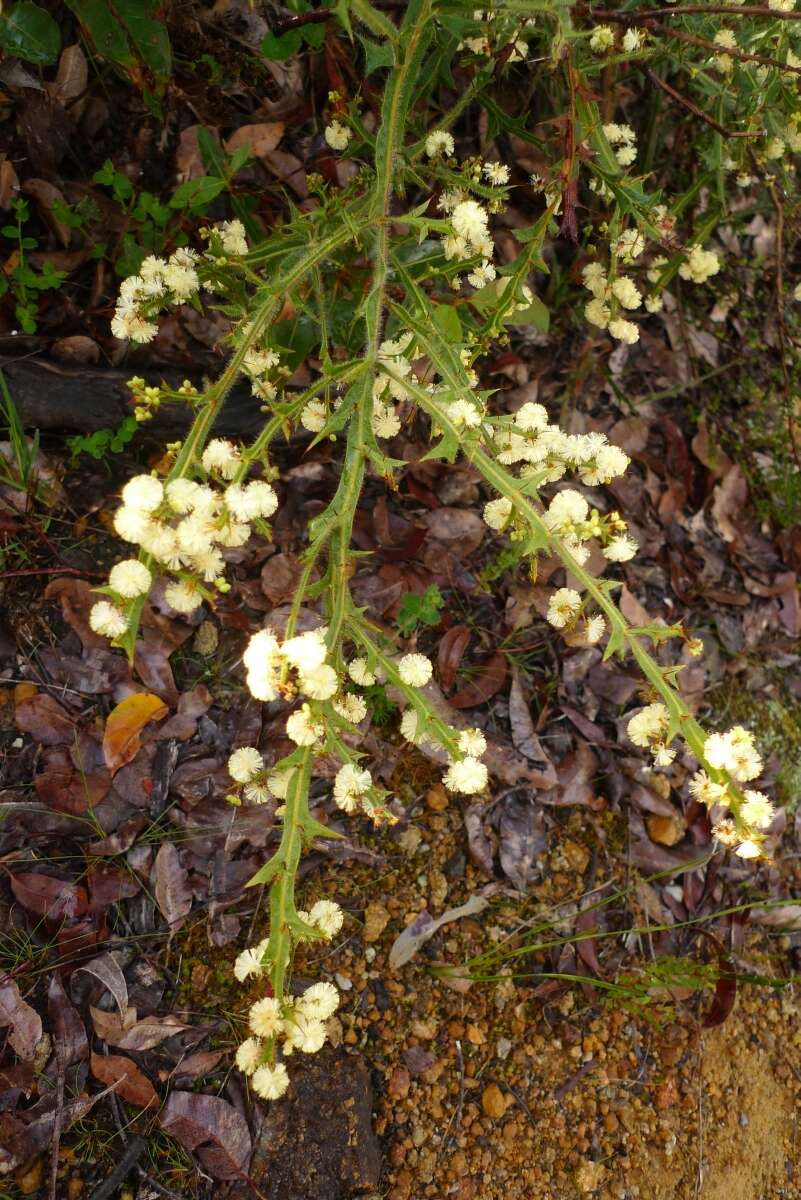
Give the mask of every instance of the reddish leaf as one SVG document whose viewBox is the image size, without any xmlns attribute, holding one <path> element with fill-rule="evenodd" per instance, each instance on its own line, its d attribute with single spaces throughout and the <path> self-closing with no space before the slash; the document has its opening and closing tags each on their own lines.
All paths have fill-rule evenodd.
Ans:
<svg viewBox="0 0 801 1200">
<path fill-rule="evenodd" d="M 102 863 L 97 863 L 89 869 L 86 877 L 89 889 L 90 903 L 92 911 L 103 909 L 124 899 L 134 897 L 141 889 L 141 883 L 133 872 Z"/>
<path fill-rule="evenodd" d="M 591 782 L 597 767 L 597 760 L 595 754 L 587 743 L 580 741 L 575 751 L 569 754 L 558 764 L 557 771 L 559 786 L 553 797 L 549 797 L 547 802 L 562 806 L 582 806 L 598 811 L 606 807 L 603 797 L 597 796 Z"/>
<path fill-rule="evenodd" d="M 188 1056 L 178 1063 L 172 1072 L 170 1078 L 190 1080 L 199 1078 L 211 1072 L 219 1063 L 224 1056 L 224 1051 L 201 1051 Z"/>
<path fill-rule="evenodd" d="M 170 1096 L 160 1118 L 162 1127 L 175 1137 L 185 1148 L 197 1152 L 202 1165 L 218 1180 L 239 1179 L 246 1174 L 251 1152 L 251 1138 L 245 1118 L 230 1104 L 217 1097 L 189 1092 L 175 1091 Z"/>
<path fill-rule="evenodd" d="M 730 960 L 721 958 L 719 962 L 722 971 L 717 980 L 712 1003 L 709 1010 L 705 1015 L 701 1024 L 706 1027 L 712 1027 L 722 1024 L 731 1013 L 736 999 L 737 991 L 737 979 Z"/>
<path fill-rule="evenodd" d="M 117 1095 L 129 1103 L 143 1109 L 158 1105 L 159 1099 L 157 1092 L 150 1081 L 131 1059 L 124 1056 L 110 1055 L 105 1056 L 91 1052 L 91 1071 L 93 1076 L 101 1082 L 113 1088 Z"/>
<path fill-rule="evenodd" d="M 22 998 L 17 985 L 13 980 L 7 978 L 0 986 L 0 1027 L 10 1027 L 8 1041 L 17 1056 L 26 1062 L 33 1059 L 37 1046 L 42 1036 L 42 1024 L 38 1013 Z"/>
<path fill-rule="evenodd" d="M 109 790 L 111 782 L 110 774 L 105 770 L 87 774 L 76 769 L 68 751 L 62 747 L 50 747 L 42 754 L 46 769 L 35 777 L 34 784 L 39 799 L 50 807 L 72 815 L 81 815 L 105 798 Z"/>
<path fill-rule="evenodd" d="M 11 890 L 19 903 L 36 915 L 56 921 L 66 918 L 80 916 L 86 912 L 88 907 L 88 897 L 85 889 L 69 881 L 39 873 L 28 872 L 10 875 Z"/>
<path fill-rule="evenodd" d="M 458 669 L 471 638 L 471 632 L 468 626 L 459 623 L 446 631 L 440 641 L 438 649 L 438 666 L 441 683 L 444 690 L 448 691 L 453 687 Z"/>
<path fill-rule="evenodd" d="M 98 943 L 106 938 L 108 932 L 102 912 L 84 918 L 76 923 L 64 925 L 59 929 L 57 938 L 60 961 L 59 969 L 64 976 L 74 971 L 82 960 L 96 951 Z"/>
<path fill-rule="evenodd" d="M 46 694 L 38 694 L 24 699 L 17 704 L 15 718 L 17 726 L 21 731 L 29 734 L 38 742 L 50 746 L 72 742 L 75 735 L 75 723 L 64 708 L 52 697 Z"/>
<path fill-rule="evenodd" d="M 474 707 L 484 703 L 499 691 L 504 685 L 507 674 L 507 664 L 505 655 L 500 652 L 495 652 L 483 665 L 477 677 L 471 680 L 449 699 L 450 706 L 459 709 Z"/>
<path fill-rule="evenodd" d="M 188 879 L 188 871 L 182 866 L 176 847 L 171 842 L 164 842 L 160 847 L 154 863 L 155 884 L 154 893 L 159 909 L 173 931 L 180 928 L 190 910 L 192 902 L 192 894 Z"/>
<path fill-rule="evenodd" d="M 161 698 L 151 693 L 138 693 L 128 697 L 116 706 L 109 716 L 106 725 L 103 742 L 103 749 L 106 765 L 112 773 L 131 761 L 136 755 L 141 745 L 140 733 L 151 720 L 161 720 L 169 711 Z"/>
<path fill-rule="evenodd" d="M 88 1041 L 83 1021 L 67 995 L 59 976 L 55 974 L 51 978 L 48 989 L 48 1008 L 55 1037 L 60 1049 L 65 1065 L 69 1065 L 87 1057 L 89 1052 Z"/>
</svg>

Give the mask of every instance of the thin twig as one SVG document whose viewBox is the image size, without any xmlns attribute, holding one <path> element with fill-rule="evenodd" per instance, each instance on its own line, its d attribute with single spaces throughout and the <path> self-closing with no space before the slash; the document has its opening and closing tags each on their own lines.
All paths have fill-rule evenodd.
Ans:
<svg viewBox="0 0 801 1200">
<path fill-rule="evenodd" d="M 791 449 L 797 469 L 801 470 L 801 459 L 796 439 L 790 377 L 788 367 L 787 333 L 785 324 L 783 264 L 784 254 L 784 207 L 777 191 L 775 182 L 765 175 L 764 180 L 769 191 L 776 214 L 776 244 L 775 295 L 780 362 L 783 388 L 783 400 Z"/>
<path fill-rule="evenodd" d="M 48 1200 L 57 1200 L 58 1174 L 60 1143 L 63 1124 L 65 1089 L 65 1077 L 66 1067 L 64 1047 L 60 1039 L 56 1039 L 54 1048 L 56 1063 L 56 1105 L 52 1138 L 51 1155 L 51 1164 L 48 1194 Z"/>
<path fill-rule="evenodd" d="M 766 6 L 746 5 L 740 7 L 732 5 L 684 5 L 670 8 L 652 9 L 636 9 L 626 12 L 610 12 L 595 9 L 589 10 L 589 16 L 599 21 L 610 21 L 627 24 L 638 23 L 644 20 L 687 15 L 723 15 L 728 14 L 740 16 L 765 16 L 772 19 L 789 20 L 801 20 L 801 11 L 778 11 Z"/>
<path fill-rule="evenodd" d="M 0 572 L 0 579 L 48 574 L 61 574 L 100 578 L 105 578 L 107 573 L 71 567 L 51 567 L 49 568 L 30 568 L 4 571 Z"/>
<path fill-rule="evenodd" d="M 794 66 L 784 63 L 772 57 L 742 50 L 733 47 L 723 46 L 707 39 L 678 30 L 668 28 L 664 26 L 657 26 L 653 32 L 663 34 L 675 40 L 705 49 L 714 54 L 724 54 L 739 61 L 748 62 L 756 62 L 762 65 L 775 68 L 788 73 L 801 74 L 801 67 Z M 731 133 L 726 136 L 748 136 L 750 135 Z"/>
<path fill-rule="evenodd" d="M 733 132 L 728 130 L 700 108 L 691 100 L 675 89 L 652 70 L 647 68 L 647 74 L 650 80 L 670 97 L 724 137 L 745 137 L 756 136 L 747 132 Z"/>
</svg>

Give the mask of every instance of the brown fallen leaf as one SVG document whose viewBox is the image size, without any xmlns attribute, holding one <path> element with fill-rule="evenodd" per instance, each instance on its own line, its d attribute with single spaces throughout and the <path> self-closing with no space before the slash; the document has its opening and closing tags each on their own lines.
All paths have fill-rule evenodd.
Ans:
<svg viewBox="0 0 801 1200">
<path fill-rule="evenodd" d="M 86 88 L 88 77 L 88 66 L 86 58 L 79 44 L 75 43 L 64 48 L 61 54 L 55 81 L 45 85 L 53 98 L 62 106 L 66 106 L 83 94 Z"/>
<path fill-rule="evenodd" d="M 150 721 L 161 720 L 168 712 L 167 706 L 160 697 L 149 693 L 137 693 L 121 701 L 110 713 L 106 725 L 103 741 L 104 759 L 109 770 L 114 773 L 134 758 L 141 746 L 140 733 Z"/>
<path fill-rule="evenodd" d="M 34 1057 L 37 1046 L 42 1036 L 42 1022 L 36 1010 L 23 999 L 16 983 L 10 978 L 0 985 L 0 1027 L 9 1028 L 8 1041 L 16 1056 L 24 1061 L 31 1061 Z"/>
<path fill-rule="evenodd" d="M 24 698 L 17 703 L 15 714 L 16 725 L 21 731 L 29 734 L 37 741 L 48 746 L 61 745 L 71 743 L 75 736 L 75 723 L 64 708 L 50 695 L 43 693 Z"/>
<path fill-rule="evenodd" d="M 76 970 L 91 974 L 101 981 L 115 1000 L 120 1014 L 125 1013 L 128 1009 L 128 994 L 126 981 L 118 962 L 110 952 L 97 957 L 86 963 L 80 965 Z M 132 1009 L 135 1021 L 135 1010 Z"/>
<path fill-rule="evenodd" d="M 475 707 L 484 703 L 499 691 L 504 685 L 507 674 L 507 657 L 501 652 L 494 652 L 481 666 L 477 675 L 448 699 L 452 707 L 459 709 Z"/>
<path fill-rule="evenodd" d="M 188 880 L 188 870 L 181 864 L 177 848 L 170 842 L 164 842 L 160 847 L 154 863 L 155 884 L 154 891 L 156 901 L 160 911 L 167 921 L 172 932 L 180 928 L 192 905 L 192 892 Z"/>
<path fill-rule="evenodd" d="M 54 974 L 51 978 L 48 987 L 48 1010 L 52 1025 L 52 1031 L 59 1046 L 64 1064 L 69 1065 L 86 1058 L 89 1053 L 89 1045 L 83 1020 L 69 998 L 58 974 Z"/>
<path fill-rule="evenodd" d="M 445 691 L 449 691 L 453 687 L 458 669 L 471 638 L 471 632 L 468 626 L 463 624 L 458 624 L 447 630 L 440 640 L 438 648 L 438 667 L 441 684 Z"/>
<path fill-rule="evenodd" d="M 246 1175 L 251 1153 L 251 1138 L 246 1120 L 230 1103 L 215 1096 L 175 1090 L 170 1096 L 160 1117 L 160 1124 L 187 1149 L 196 1152 L 201 1164 L 218 1180 L 238 1179 Z"/>
<path fill-rule="evenodd" d="M 194 1053 L 181 1060 L 171 1072 L 168 1078 L 189 1080 L 199 1078 L 211 1072 L 218 1065 L 225 1055 L 225 1051 L 217 1051 L 209 1050 Z"/>
<path fill-rule="evenodd" d="M 83 915 L 88 910 L 88 894 L 84 888 L 69 881 L 41 873 L 25 872 L 10 875 L 10 887 L 15 897 L 25 908 L 41 917 L 56 921 Z"/>
<path fill-rule="evenodd" d="M 275 149 L 278 145 L 283 135 L 285 126 L 283 122 L 266 122 L 241 126 L 226 140 L 225 147 L 228 154 L 232 154 L 236 150 L 243 146 L 247 146 L 254 157 L 260 157 Z"/>
<path fill-rule="evenodd" d="M 500 862 L 502 870 L 518 890 L 524 893 L 528 891 L 540 873 L 539 861 L 547 848 L 544 817 L 541 807 L 533 798 L 522 799 L 516 796 L 507 796 L 503 802 L 499 824 Z"/>
<path fill-rule="evenodd" d="M 110 1055 L 102 1055 L 92 1052 L 90 1062 L 92 1075 L 101 1082 L 109 1086 L 125 1101 L 143 1109 L 159 1105 L 159 1097 L 152 1083 L 132 1060 L 124 1056 Z"/>
<path fill-rule="evenodd" d="M 535 730 L 528 702 L 525 697 L 520 679 L 519 672 L 514 670 L 509 699 L 509 716 L 513 745 L 531 761 L 548 765 L 553 771 L 553 764 L 545 751 Z M 556 776 L 554 770 L 554 786 L 556 783 Z"/>
</svg>

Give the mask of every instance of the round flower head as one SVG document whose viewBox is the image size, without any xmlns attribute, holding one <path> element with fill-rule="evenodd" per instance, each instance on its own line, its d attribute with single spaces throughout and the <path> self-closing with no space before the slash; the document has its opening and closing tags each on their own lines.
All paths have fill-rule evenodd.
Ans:
<svg viewBox="0 0 801 1200">
<path fill-rule="evenodd" d="M 604 618 L 600 614 L 596 614 L 586 621 L 584 629 L 584 634 L 588 644 L 592 645 L 596 644 L 603 636 L 606 629 L 606 623 Z"/>
<path fill-rule="evenodd" d="M 328 418 L 328 411 L 324 402 L 320 400 L 311 400 L 304 407 L 300 415 L 300 422 L 303 427 L 310 432 L 316 433 L 321 431 L 324 427 Z"/>
<path fill-rule="evenodd" d="M 494 185 L 503 185 L 509 182 L 510 174 L 509 167 L 504 164 L 488 162 L 483 165 L 483 173 L 488 182 Z"/>
<path fill-rule="evenodd" d="M 252 1075 L 259 1065 L 263 1051 L 261 1042 L 256 1038 L 247 1038 L 238 1048 L 236 1053 L 235 1062 L 238 1069 L 247 1075 Z"/>
<path fill-rule="evenodd" d="M 627 727 L 628 736 L 635 745 L 642 747 L 650 747 L 654 741 L 660 741 L 668 731 L 670 722 L 669 712 L 664 704 L 657 702 L 646 706 L 629 720 Z"/>
<path fill-rule="evenodd" d="M 376 675 L 368 668 L 367 661 L 363 658 L 355 658 L 348 666 L 348 673 L 353 682 L 360 686 L 370 686 L 376 683 Z"/>
<path fill-rule="evenodd" d="M 282 1017 L 279 1002 L 273 997 L 264 997 L 253 1005 L 250 1010 L 248 1019 L 250 1028 L 257 1036 L 267 1039 L 273 1037 L 282 1028 Z"/>
<path fill-rule="evenodd" d="M 150 513 L 157 509 L 163 501 L 164 489 L 160 480 L 150 475 L 138 475 L 128 481 L 122 491 L 122 499 L 124 505 L 143 513 Z"/>
<path fill-rule="evenodd" d="M 351 763 L 346 763 L 339 770 L 335 778 L 333 792 L 335 803 L 346 812 L 354 812 L 359 805 L 361 799 L 369 790 L 372 785 L 372 778 L 369 771 L 361 769 Z"/>
<path fill-rule="evenodd" d="M 237 782 L 245 784 L 250 782 L 264 767 L 264 761 L 258 750 L 252 747 L 241 747 L 232 753 L 227 763 L 229 775 Z"/>
<path fill-rule="evenodd" d="M 482 732 L 477 729 L 470 729 L 460 732 L 457 745 L 463 754 L 477 758 L 481 756 L 486 750 L 487 746 L 486 740 Z"/>
<path fill-rule="evenodd" d="M 313 721 L 307 705 L 304 705 L 289 716 L 286 723 L 286 735 L 299 746 L 313 746 L 324 736 L 324 729 L 322 725 Z"/>
<path fill-rule="evenodd" d="M 274 490 L 268 482 L 254 481 L 244 487 L 237 485 L 230 485 L 225 491 L 225 503 L 229 510 L 238 521 L 250 521 L 256 518 L 267 518 L 275 512 L 278 506 L 278 499 Z"/>
<path fill-rule="evenodd" d="M 315 1053 L 321 1049 L 326 1039 L 326 1028 L 322 1021 L 304 1015 L 302 1011 L 294 1014 L 283 1023 L 284 1041 L 284 1054 L 291 1054 L 295 1049 L 305 1053 Z"/>
<path fill-rule="evenodd" d="M 758 843 L 750 839 L 746 839 L 735 850 L 736 855 L 744 859 L 754 859 L 760 857 L 762 850 Z"/>
<path fill-rule="evenodd" d="M 261 974 L 263 969 L 261 948 L 249 948 L 241 952 L 234 961 L 234 973 L 237 980 L 241 983 L 250 976 Z"/>
<path fill-rule="evenodd" d="M 550 504 L 548 509 L 543 515 L 543 520 L 549 529 L 563 533 L 570 532 L 575 525 L 581 524 L 586 521 L 589 514 L 589 504 L 583 495 L 572 488 L 567 488 L 555 495 Z"/>
<path fill-rule="evenodd" d="M 92 630 L 99 635 L 110 638 L 120 637 L 126 631 L 128 624 L 126 617 L 116 606 L 106 600 L 102 600 L 93 605 L 89 615 L 89 623 Z"/>
<path fill-rule="evenodd" d="M 548 426 L 548 414 L 543 405 L 533 402 L 525 402 L 516 412 L 514 416 L 514 423 L 521 431 L 539 433 Z"/>
<path fill-rule="evenodd" d="M 626 344 L 635 344 L 639 339 L 639 330 L 636 324 L 621 318 L 617 318 L 610 321 L 608 327 L 609 333 L 615 338 Z"/>
<path fill-rule="evenodd" d="M 471 756 L 467 756 L 461 760 L 451 763 L 443 779 L 443 783 L 448 790 L 467 794 L 476 794 L 484 791 L 487 785 L 488 777 L 487 767 L 477 759 Z"/>
<path fill-rule="evenodd" d="M 289 1078 L 287 1070 L 283 1063 L 270 1065 L 266 1064 L 258 1068 L 251 1077 L 251 1081 L 254 1092 L 264 1099 L 271 1100 L 280 1098 L 287 1090 L 289 1086 Z"/>
<path fill-rule="evenodd" d="M 339 995 L 336 988 L 329 982 L 319 982 L 310 986 L 296 1002 L 294 1007 L 294 1011 L 312 1020 L 325 1021 L 335 1012 L 339 1005 Z"/>
<path fill-rule="evenodd" d="M 236 473 L 240 465 L 241 459 L 239 450 L 233 443 L 225 439 L 217 438 L 209 442 L 202 455 L 201 461 L 204 469 L 210 473 L 216 473 L 227 479 L 231 479 Z"/>
<path fill-rule="evenodd" d="M 502 531 L 506 526 L 512 513 L 513 507 L 512 502 L 508 499 L 503 497 L 488 502 L 485 506 L 483 512 L 483 520 L 492 530 Z"/>
<path fill-rule="evenodd" d="M 127 541 L 140 545 L 151 523 L 150 514 L 123 504 L 114 514 L 113 522 L 115 530 L 120 537 Z"/>
<path fill-rule="evenodd" d="M 196 610 L 203 603 L 203 598 L 195 586 L 188 582 L 183 580 L 166 585 L 164 595 L 167 602 L 177 613 L 188 614 Z"/>
<path fill-rule="evenodd" d="M 736 726 L 722 734 L 712 734 L 705 739 L 704 754 L 707 761 L 713 768 L 728 771 L 737 781 L 746 782 L 757 777 L 762 771 L 762 762 L 754 744 L 753 735 L 741 726 Z"/>
<path fill-rule="evenodd" d="M 324 700 L 329 699 L 337 693 L 339 682 L 336 672 L 330 665 L 322 664 L 300 675 L 299 680 L 300 690 L 311 699 L 318 700 Z"/>
<path fill-rule="evenodd" d="M 462 237 L 471 245 L 481 244 L 488 238 L 488 215 L 484 208 L 477 202 L 473 200 L 465 200 L 458 204 L 454 209 L 451 220 L 456 234 Z"/>
<path fill-rule="evenodd" d="M 333 706 L 337 713 L 352 724 L 357 725 L 367 716 L 367 705 L 363 698 L 348 692 L 339 699 L 333 701 Z"/>
<path fill-rule="evenodd" d="M 398 669 L 401 680 L 410 687 L 422 687 L 429 682 L 432 676 L 432 663 L 422 654 L 412 653 L 403 656 L 398 663 Z"/>
<path fill-rule="evenodd" d="M 267 785 L 272 795 L 279 799 L 286 799 L 288 794 L 290 784 L 293 774 L 292 768 L 287 770 L 271 772 L 268 776 L 267 781 Z"/>
<path fill-rule="evenodd" d="M 449 158 L 454 152 L 455 146 L 453 137 L 449 132 L 442 130 L 435 130 L 428 134 L 425 143 L 425 152 L 429 158 L 442 154 Z"/>
<path fill-rule="evenodd" d="M 236 256 L 248 254 L 248 246 L 245 227 L 241 221 L 237 219 L 228 221 L 222 222 L 218 229 L 221 236 L 222 246 L 225 253 Z"/>
<path fill-rule="evenodd" d="M 344 915 L 342 909 L 336 902 L 328 900 L 317 900 L 309 912 L 310 922 L 318 927 L 326 937 L 333 937 L 339 932 L 343 925 Z"/>
<path fill-rule="evenodd" d="M 573 589 L 563 587 L 558 590 L 550 597 L 546 618 L 551 625 L 557 628 L 563 628 L 575 619 L 581 607 L 581 598 L 579 593 Z"/>
<path fill-rule="evenodd" d="M 612 539 L 612 540 L 607 546 L 603 548 L 603 553 L 609 562 L 623 562 L 628 561 L 635 556 L 638 548 L 638 543 L 633 539 L 626 535 L 622 535 Z"/>
<path fill-rule="evenodd" d="M 116 564 L 111 570 L 109 577 L 109 586 L 120 595 L 126 598 L 133 598 L 148 593 L 152 583 L 152 576 L 146 565 L 134 559 L 129 559 Z"/>
<path fill-rule="evenodd" d="M 341 151 L 346 148 L 352 137 L 351 129 L 334 119 L 326 127 L 324 131 L 325 140 L 331 149 Z"/>
<path fill-rule="evenodd" d="M 631 309 L 637 309 L 642 304 L 642 298 L 640 293 L 633 281 L 629 277 L 621 276 L 614 280 L 611 286 L 612 292 L 624 308 Z"/>
<path fill-rule="evenodd" d="M 316 629 L 294 637 L 284 642 L 281 651 L 286 659 L 302 674 L 310 673 L 324 664 L 327 652 L 324 637 L 325 629 Z"/>
<path fill-rule="evenodd" d="M 775 814 L 773 806 L 770 800 L 764 793 L 749 789 L 745 793 L 745 799 L 740 809 L 740 818 L 751 827 L 758 829 L 766 829 L 771 823 Z"/>
</svg>

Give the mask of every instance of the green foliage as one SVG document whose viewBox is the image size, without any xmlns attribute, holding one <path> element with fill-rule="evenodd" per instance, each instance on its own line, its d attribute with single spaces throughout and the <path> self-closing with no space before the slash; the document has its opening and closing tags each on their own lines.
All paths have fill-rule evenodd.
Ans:
<svg viewBox="0 0 801 1200">
<path fill-rule="evenodd" d="M 0 370 L 0 418 L 7 434 L 11 447 L 14 469 L 10 470 L 5 458 L 0 455 L 0 478 L 6 484 L 29 493 L 35 486 L 34 466 L 39 446 L 39 433 L 36 429 L 30 443 L 24 433 L 15 404 L 9 390 L 4 374 Z"/>
<path fill-rule="evenodd" d="M 66 438 L 66 442 L 73 464 L 83 453 L 97 460 L 103 460 L 108 454 L 121 452 L 132 440 L 139 428 L 139 424 L 133 416 L 125 418 L 116 430 L 108 428 L 98 430 L 89 435 L 77 435 Z"/>
<path fill-rule="evenodd" d="M 444 598 L 436 584 L 431 584 L 422 595 L 411 593 L 404 594 L 401 598 L 399 610 L 396 619 L 396 624 L 402 636 L 409 637 L 421 625 L 436 627 L 441 621 L 440 610 L 444 604 Z"/>
<path fill-rule="evenodd" d="M 37 330 L 38 294 L 43 291 L 58 290 L 67 273 L 56 269 L 50 260 L 46 260 L 39 271 L 32 268 L 26 259 L 27 252 L 38 248 L 38 240 L 24 233 L 23 227 L 30 217 L 30 211 L 26 200 L 18 199 L 12 202 L 12 209 L 17 222 L 0 227 L 0 236 L 16 243 L 17 259 L 16 264 L 0 276 L 0 297 L 11 291 L 15 299 L 15 313 L 23 332 L 31 334 Z"/>
<path fill-rule="evenodd" d="M 54 62 L 58 56 L 61 42 L 59 28 L 52 16 L 43 8 L 30 0 L 19 0 L 0 16 L 0 46 L 7 54 L 16 56 L 36 66 L 44 66 Z"/>
<path fill-rule="evenodd" d="M 66 0 L 67 5 L 76 15 L 91 41 L 97 55 L 109 61 L 138 85 L 144 85 L 148 71 L 159 91 L 163 89 L 170 77 L 172 62 L 170 42 L 166 28 L 160 17 L 161 0 Z"/>
</svg>

